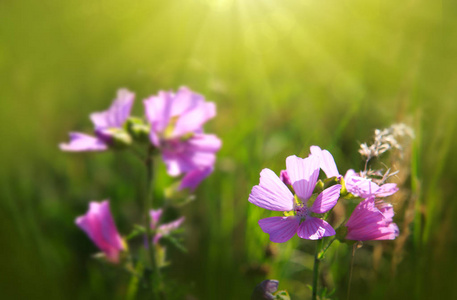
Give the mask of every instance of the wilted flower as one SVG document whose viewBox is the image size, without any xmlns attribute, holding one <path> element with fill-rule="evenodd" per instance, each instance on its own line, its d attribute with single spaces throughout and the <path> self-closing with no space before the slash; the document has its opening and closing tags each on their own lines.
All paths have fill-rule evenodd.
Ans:
<svg viewBox="0 0 457 300">
<path fill-rule="evenodd" d="M 408 126 L 402 123 L 394 124 L 387 128 L 381 130 L 379 129 L 375 129 L 374 141 L 372 145 L 369 146 L 365 143 L 360 145 L 359 153 L 363 156 L 368 160 L 374 157 L 378 157 L 385 152 L 391 149 L 403 150 L 405 142 L 409 139 L 414 138 L 414 133 L 412 129 Z"/>
<path fill-rule="evenodd" d="M 124 146 L 131 143 L 131 138 L 126 131 L 122 128 L 127 119 L 129 118 L 131 109 L 134 101 L 134 94 L 126 89 L 120 89 L 117 93 L 117 97 L 108 110 L 101 112 L 91 113 L 90 118 L 94 126 L 95 137 L 83 133 L 75 132 L 70 132 L 70 142 L 67 144 L 61 143 L 59 146 L 61 150 L 66 151 L 80 152 L 81 151 L 102 151 L 106 150 L 111 146 Z"/>
<path fill-rule="evenodd" d="M 375 183 L 369 178 L 359 176 L 354 170 L 351 169 L 346 172 L 346 174 L 344 178 L 346 186 L 347 191 L 357 197 L 366 198 L 371 196 L 380 197 L 385 197 L 395 194 L 399 189 L 395 183 L 388 183 L 380 185 Z"/>
<path fill-rule="evenodd" d="M 361 241 L 370 240 L 394 240 L 399 234 L 399 230 L 397 225 L 393 221 L 394 212 L 392 206 L 386 203 L 380 202 L 376 205 L 374 198 L 370 197 L 359 203 L 353 212 L 345 225 L 347 228 L 347 234 L 345 238 L 349 240 L 357 240 Z"/>
<path fill-rule="evenodd" d="M 296 195 L 296 200 L 289 189 L 279 178 L 274 172 L 269 169 L 262 170 L 259 185 L 254 186 L 249 197 L 249 202 L 263 208 L 275 211 L 281 211 L 288 212 L 286 217 L 272 217 L 259 220 L 259 224 L 262 230 L 270 235 L 270 240 L 279 243 L 285 242 L 291 238 L 297 233 L 298 236 L 305 239 L 320 239 L 326 236 L 331 236 L 335 234 L 334 228 L 325 221 L 319 218 L 311 216 L 311 213 L 321 214 L 327 212 L 335 206 L 340 194 L 341 185 L 337 184 L 326 189 L 318 195 L 310 208 L 306 204 L 312 195 L 318 178 L 320 161 L 317 156 L 313 155 L 304 159 L 294 156 L 289 156 L 286 160 L 286 169 Z"/>
<path fill-rule="evenodd" d="M 110 201 L 106 200 L 100 203 L 96 202 L 90 202 L 88 212 L 84 215 L 77 218 L 75 222 L 90 238 L 100 250 L 104 252 L 108 260 L 114 263 L 119 262 L 119 253 L 126 248 L 123 241 L 118 232 L 110 211 L 109 202 Z"/>
<path fill-rule="evenodd" d="M 144 101 L 147 119 L 151 125 L 150 138 L 152 144 L 161 150 L 163 159 L 167 167 L 168 174 L 172 176 L 178 176 L 184 174 L 189 175 L 183 182 L 182 187 L 188 187 L 195 188 L 202 179 L 203 175 L 209 175 L 213 168 L 215 161 L 215 153 L 221 148 L 221 141 L 216 135 L 203 133 L 203 124 L 216 115 L 216 111 L 214 103 L 205 101 L 204 97 L 182 86 L 176 93 L 162 91 L 156 96 L 152 96 Z"/>
<path fill-rule="evenodd" d="M 173 231 L 177 229 L 181 225 L 185 218 L 183 217 L 180 218 L 174 221 L 164 224 L 158 225 L 159 223 L 160 218 L 162 214 L 162 209 L 157 209 L 159 210 L 152 210 L 150 211 L 151 221 L 151 229 L 155 230 L 156 232 L 153 239 L 153 243 L 155 244 L 159 241 L 161 237 L 168 235 Z"/>
</svg>

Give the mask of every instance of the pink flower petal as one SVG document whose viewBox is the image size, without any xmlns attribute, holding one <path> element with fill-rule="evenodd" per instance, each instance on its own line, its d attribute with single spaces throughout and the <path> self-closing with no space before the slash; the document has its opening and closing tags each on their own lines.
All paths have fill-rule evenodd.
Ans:
<svg viewBox="0 0 457 300">
<path fill-rule="evenodd" d="M 145 109 L 145 113 L 148 120 L 152 127 L 151 132 L 161 133 L 166 129 L 170 121 L 171 115 L 171 108 L 173 101 L 174 93 L 168 92 L 160 91 L 157 96 L 152 96 L 143 101 Z"/>
<path fill-rule="evenodd" d="M 160 218 L 163 212 L 162 208 L 157 210 L 150 210 L 151 222 L 151 228 L 154 229 L 156 228 L 158 223 L 159 223 Z"/>
<path fill-rule="evenodd" d="M 173 230 L 175 230 L 180 227 L 180 225 L 184 222 L 185 218 L 186 217 L 182 217 L 174 221 L 164 224 L 160 225 L 158 229 L 162 235 L 166 235 L 170 234 Z"/>
<path fill-rule="evenodd" d="M 385 220 L 388 222 L 392 222 L 393 220 L 394 213 L 393 206 L 390 204 L 386 203 L 381 200 L 375 203 L 376 208 L 378 208 L 383 215 Z"/>
<path fill-rule="evenodd" d="M 168 235 L 173 231 L 180 227 L 180 225 L 184 222 L 185 218 L 186 217 L 182 217 L 178 219 L 169 223 L 164 224 L 160 225 L 156 233 L 153 238 L 153 244 L 157 244 L 162 237 Z"/>
<path fill-rule="evenodd" d="M 173 139 L 178 138 L 190 133 L 201 133 L 203 124 L 216 115 L 216 108 L 214 102 L 206 102 L 203 96 L 192 91 L 185 87 L 181 87 L 176 93 L 170 92 L 161 92 L 156 96 L 150 97 L 144 101 L 146 111 L 146 115 L 152 127 L 152 132 L 159 135 L 164 135 L 163 137 L 167 139 Z M 151 141 L 156 145 L 155 137 L 151 135 Z M 169 128 L 173 131 L 168 132 Z"/>
<path fill-rule="evenodd" d="M 306 202 L 311 196 L 316 185 L 319 173 L 319 160 L 317 157 L 313 156 L 303 159 L 296 156 L 289 156 L 286 160 L 286 169 L 293 187 L 296 194 L 302 201 Z"/>
<path fill-rule="evenodd" d="M 187 188 L 188 188 L 192 191 L 194 191 L 199 184 L 207 177 L 213 172 L 214 168 L 212 167 L 206 167 L 208 168 L 198 169 L 194 170 L 187 173 L 186 174 L 182 180 L 180 184 L 179 189 L 180 190 Z"/>
<path fill-rule="evenodd" d="M 340 176 L 335 162 L 333 157 L 328 150 L 321 150 L 321 148 L 317 146 L 310 146 L 310 151 L 312 155 L 316 155 L 319 158 L 320 162 L 320 168 L 324 171 L 328 178 L 332 177 L 336 177 Z"/>
<path fill-rule="evenodd" d="M 63 151 L 80 152 L 87 151 L 104 151 L 108 149 L 108 145 L 101 140 L 95 137 L 86 134 L 75 132 L 70 132 L 70 142 L 66 144 L 62 142 L 58 147 Z"/>
<path fill-rule="evenodd" d="M 359 203 L 351 215 L 345 226 L 347 227 L 348 232 L 345 238 L 349 240 L 358 240 L 362 241 L 367 240 L 390 240 L 394 239 L 398 236 L 399 232 L 397 225 L 392 221 L 393 211 L 391 205 L 383 203 L 375 204 L 374 198 L 372 197 Z"/>
<path fill-rule="evenodd" d="M 113 262 L 118 262 L 119 252 L 125 248 L 116 227 L 109 208 L 109 203 L 107 200 L 100 203 L 95 202 L 91 202 L 89 206 L 89 211 L 84 215 L 77 218 L 75 222 L 92 240 L 97 246 L 101 250 L 106 254 L 107 258 Z"/>
<path fill-rule="evenodd" d="M 388 183 L 381 185 L 377 191 L 376 192 L 376 197 L 386 197 L 392 195 L 398 191 L 399 189 L 395 183 Z"/>
<path fill-rule="evenodd" d="M 299 225 L 300 219 L 293 216 L 287 217 L 272 217 L 259 220 L 259 225 L 264 232 L 270 234 L 270 241 L 277 243 L 282 243 L 287 241 L 293 237 L 297 231 Z"/>
<path fill-rule="evenodd" d="M 363 178 L 355 174 L 351 175 L 348 176 L 349 170 L 345 177 L 346 189 L 355 196 L 357 197 L 366 198 L 370 197 L 371 195 L 375 195 L 379 188 L 379 186 L 375 183 L 370 180 L 372 179 L 364 178 Z"/>
<path fill-rule="evenodd" d="M 350 177 L 357 176 L 355 171 L 353 169 L 349 169 L 349 171 L 348 169 L 344 177 L 345 182 L 346 181 L 349 180 Z"/>
<path fill-rule="evenodd" d="M 116 128 L 122 127 L 124 123 L 130 115 L 131 110 L 134 100 L 135 94 L 126 89 L 119 89 L 117 93 L 117 97 L 107 111 L 92 113 L 90 117 L 95 126 L 95 129 Z"/>
<path fill-rule="evenodd" d="M 333 208 L 336 204 L 338 199 L 339 199 L 340 193 L 342 186 L 338 184 L 330 187 L 326 189 L 318 195 L 318 196 L 314 202 L 310 210 L 315 213 L 324 213 L 328 211 Z"/>
<path fill-rule="evenodd" d="M 214 165 L 216 157 L 216 152 L 221 148 L 221 141 L 216 135 L 208 134 L 195 134 L 193 137 L 185 141 L 175 140 L 164 142 L 162 153 L 162 157 L 167 167 L 167 171 L 170 176 L 176 176 L 193 171 L 196 169 L 201 169 L 212 168 Z"/>
<path fill-rule="evenodd" d="M 187 87 L 184 86 L 179 88 L 177 92 L 172 97 L 171 116 L 180 116 L 192 110 L 201 104 L 206 102 L 204 96 L 194 92 Z"/>
<path fill-rule="evenodd" d="M 204 123 L 213 118 L 216 114 L 216 105 L 212 102 L 205 102 L 203 96 L 197 94 L 190 91 L 183 94 L 189 94 L 187 95 L 182 95 L 183 93 L 181 89 L 177 95 L 177 97 L 190 98 L 196 98 L 195 104 L 189 106 L 186 110 L 181 112 L 178 119 L 173 132 L 172 138 L 181 136 L 187 134 L 185 133 L 200 131 Z"/>
<path fill-rule="evenodd" d="M 263 208 L 275 211 L 289 211 L 293 209 L 294 205 L 294 197 L 290 191 L 287 187 L 278 177 L 274 172 L 269 169 L 263 169 L 260 174 L 260 181 L 259 185 L 254 186 L 249 197 L 249 202 Z"/>
<path fill-rule="evenodd" d="M 301 223 L 297 231 L 297 233 L 300 238 L 314 240 L 320 239 L 324 237 L 336 235 L 335 231 L 332 226 L 325 221 L 321 219 L 313 217 L 307 217 L 306 220 Z"/>
</svg>

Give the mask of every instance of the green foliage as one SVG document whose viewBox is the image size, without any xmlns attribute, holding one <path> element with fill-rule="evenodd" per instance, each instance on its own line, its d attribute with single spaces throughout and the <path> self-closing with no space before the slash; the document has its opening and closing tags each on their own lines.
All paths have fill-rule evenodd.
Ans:
<svg viewBox="0 0 457 300">
<path fill-rule="evenodd" d="M 373 128 L 383 128 L 398 120 L 412 125 L 416 132 L 410 168 L 400 170 L 407 177 L 403 187 L 407 205 L 399 208 L 395 219 L 405 237 L 394 242 L 366 243 L 355 255 L 350 299 L 456 299 L 455 284 L 457 207 L 454 189 L 457 167 L 455 135 L 456 88 L 456 32 L 455 5 L 449 1 L 336 1 L 198 0 L 138 1 L 114 0 L 88 1 L 0 1 L 0 67 L 2 107 L 0 111 L 2 145 L 0 149 L 0 235 L 2 242 L 0 289 L 4 299 L 119 299 L 132 298 L 146 299 L 147 295 L 135 291 L 129 272 L 113 270 L 90 256 L 98 250 L 74 224 L 74 219 L 85 212 L 89 200 L 111 199 L 111 208 L 120 232 L 125 236 L 132 230 L 132 219 L 142 223 L 140 207 L 144 178 L 142 167 L 129 151 L 119 151 L 101 154 L 70 154 L 59 151 L 57 143 L 67 141 L 68 131 L 92 132 L 88 113 L 105 109 L 120 86 L 136 91 L 135 114 L 142 115 L 142 99 L 162 89 L 173 89 L 186 85 L 217 103 L 218 116 L 208 123 L 207 131 L 217 133 L 223 141 L 215 172 L 198 188 L 195 199 L 175 213 L 185 215 L 183 246 L 189 251 L 185 253 L 169 245 L 164 277 L 174 298 L 223 299 L 247 298 L 256 284 L 266 278 L 277 278 L 293 299 L 305 299 L 311 295 L 305 284 L 311 283 L 312 246 L 296 237 L 286 244 L 272 244 L 258 226 L 258 219 L 275 215 L 248 203 L 249 189 L 258 182 L 260 169 L 267 167 L 279 173 L 288 155 L 308 156 L 309 145 L 318 145 L 333 153 L 341 174 L 349 168 L 364 168 L 357 150 L 360 142 L 370 140 Z M 337 289 L 332 298 L 345 299 L 351 252 L 346 245 L 337 243 L 327 250 L 323 264 L 323 286 Z M 173 181 L 165 175 L 159 175 L 154 196 L 160 204 L 168 195 L 160 187 L 169 186 Z M 140 247 L 141 238 L 132 238 L 133 246 Z M 159 164 L 156 174 L 163 174 L 163 164 Z"/>
</svg>

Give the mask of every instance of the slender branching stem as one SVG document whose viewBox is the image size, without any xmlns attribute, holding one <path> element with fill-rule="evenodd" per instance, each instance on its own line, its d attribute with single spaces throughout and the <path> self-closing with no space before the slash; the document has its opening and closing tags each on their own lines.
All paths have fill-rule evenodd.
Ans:
<svg viewBox="0 0 457 300">
<path fill-rule="evenodd" d="M 365 162 L 364 169 L 364 174 L 366 174 L 368 168 L 368 164 L 372 157 L 370 156 L 368 157 L 367 158 Z"/>
<path fill-rule="evenodd" d="M 318 257 L 319 260 L 321 260 L 324 256 L 326 252 L 333 242 L 337 239 L 336 236 L 332 238 L 323 249 L 319 252 Z"/>
<path fill-rule="evenodd" d="M 358 242 L 353 245 L 352 252 L 351 262 L 349 276 L 348 286 L 347 295 L 347 300 L 351 299 L 350 298 L 350 291 L 352 278 L 353 270 L 354 261 L 355 253 L 357 249 L 360 245 L 360 242 Z"/>
</svg>

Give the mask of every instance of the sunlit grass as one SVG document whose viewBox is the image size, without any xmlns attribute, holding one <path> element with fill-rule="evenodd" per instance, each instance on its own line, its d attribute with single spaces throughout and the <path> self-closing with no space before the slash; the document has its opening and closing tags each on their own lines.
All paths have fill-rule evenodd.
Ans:
<svg viewBox="0 0 457 300">
<path fill-rule="evenodd" d="M 3 268 L 2 290 L 11 298 L 18 296 L 58 298 L 72 294 L 74 299 L 107 298 L 123 299 L 122 275 L 113 274 L 89 258 L 95 250 L 74 225 L 73 220 L 85 210 L 87 201 L 110 197 L 122 231 L 129 232 L 130 219 L 138 214 L 130 204 L 137 200 L 138 173 L 128 155 L 71 155 L 60 153 L 57 146 L 71 129 L 91 131 L 88 113 L 105 108 L 118 87 L 128 87 L 137 93 L 136 113 L 142 112 L 141 99 L 162 89 L 174 89 L 185 84 L 218 104 L 218 116 L 208 124 L 208 130 L 221 136 L 224 144 L 219 156 L 216 171 L 198 190 L 197 199 L 182 211 L 188 221 L 185 238 L 190 254 L 171 253 L 173 262 L 168 273 L 199 299 L 245 299 L 255 284 L 265 278 L 275 278 L 298 299 L 310 294 L 303 279 L 310 276 L 306 256 L 313 245 L 294 238 L 290 243 L 269 247 L 268 236 L 259 229 L 257 221 L 270 213 L 247 203 L 250 188 L 257 183 L 261 169 L 267 167 L 279 172 L 289 154 L 306 156 L 310 145 L 319 144 L 333 153 L 341 172 L 362 163 L 357 152 L 358 143 L 369 140 L 373 130 L 401 120 L 413 126 L 417 137 L 413 144 L 411 175 L 404 188 L 411 189 L 411 199 L 415 200 L 415 221 L 395 278 L 390 278 L 388 250 L 377 273 L 372 268 L 371 246 L 367 245 L 361 256 L 352 287 L 353 299 L 407 298 L 413 289 L 416 299 L 430 299 L 449 294 L 456 274 L 452 269 L 457 241 L 451 230 L 456 224 L 453 179 L 457 170 L 454 114 L 456 107 L 455 40 L 452 36 L 455 20 L 449 18 L 444 29 L 442 15 L 453 10 L 432 2 L 340 1 L 203 0 L 62 2 L 4 1 L 0 5 L 0 68 L 3 85 L 0 94 L 2 101 L 0 134 L 3 142 L 0 148 L 1 237 L 7 247 L 1 261 Z M 338 288 L 338 297 L 344 299 L 347 285 L 348 250 L 341 244 L 329 255 L 328 284 Z M 411 277 L 402 270 L 414 270 L 416 277 Z M 19 290 L 15 287 L 19 280 L 26 286 Z M 163 194 L 157 189 L 157 199 Z"/>
</svg>

